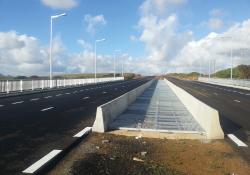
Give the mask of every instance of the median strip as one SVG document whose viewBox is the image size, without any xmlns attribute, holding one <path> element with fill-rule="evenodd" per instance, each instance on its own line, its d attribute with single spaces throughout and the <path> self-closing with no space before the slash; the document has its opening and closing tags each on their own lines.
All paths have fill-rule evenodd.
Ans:
<svg viewBox="0 0 250 175">
<path fill-rule="evenodd" d="M 42 112 L 50 110 L 54 108 L 55 107 L 49 107 L 41 110 Z"/>
<path fill-rule="evenodd" d="M 24 102 L 25 101 L 17 101 L 19 102 L 14 102 L 12 103 L 13 105 L 18 104 L 20 104 Z"/>
<path fill-rule="evenodd" d="M 81 131 L 72 137 L 78 137 L 78 138 L 83 136 L 87 134 L 92 131 L 92 127 L 87 127 L 85 128 Z"/>
<path fill-rule="evenodd" d="M 60 153 L 63 150 L 52 150 L 52 151 L 36 162 L 23 171 L 21 172 L 28 174 L 32 174 L 34 173 L 48 162 Z"/>
<path fill-rule="evenodd" d="M 235 144 L 236 142 L 237 146 L 242 147 L 248 147 L 248 145 L 247 145 L 239 139 L 233 134 L 229 134 L 227 135 Z"/>
</svg>

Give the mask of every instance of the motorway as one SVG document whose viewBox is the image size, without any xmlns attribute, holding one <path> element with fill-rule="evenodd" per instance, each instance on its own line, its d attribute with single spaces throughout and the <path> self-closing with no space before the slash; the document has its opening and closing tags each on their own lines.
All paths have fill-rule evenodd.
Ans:
<svg viewBox="0 0 250 175">
<path fill-rule="evenodd" d="M 198 99 L 219 111 L 220 118 L 220 122 L 225 135 L 229 134 L 233 134 L 239 138 L 249 146 L 246 148 L 237 148 L 243 157 L 247 159 L 250 163 L 250 102 L 250 91 L 228 87 L 216 85 L 195 81 L 182 80 L 170 77 L 167 78 L 167 79 L 178 86 L 185 90 L 192 95 Z M 225 139 L 229 140 L 228 138 Z"/>
<path fill-rule="evenodd" d="M 54 149 L 63 149 L 70 145 L 75 140 L 74 135 L 86 127 L 93 125 L 97 106 L 105 103 L 141 85 L 149 80 L 151 78 L 143 78 L 141 79 L 106 83 L 94 85 L 90 85 L 66 89 L 41 93 L 4 98 L 0 98 L 0 175 L 7 175 L 22 174 L 21 172 L 26 168 Z"/>
</svg>

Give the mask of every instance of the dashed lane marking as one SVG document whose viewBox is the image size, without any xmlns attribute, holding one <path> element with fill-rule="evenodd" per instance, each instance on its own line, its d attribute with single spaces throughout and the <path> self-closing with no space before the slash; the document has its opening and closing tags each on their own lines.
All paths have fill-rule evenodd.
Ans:
<svg viewBox="0 0 250 175">
<path fill-rule="evenodd" d="M 58 94 L 56 95 L 57 97 L 62 95 L 63 94 Z"/>
<path fill-rule="evenodd" d="M 238 100 L 234 100 L 235 102 L 240 103 L 240 101 Z"/>
<path fill-rule="evenodd" d="M 4 107 L 4 105 L 0 105 L 0 107 Z"/>
<path fill-rule="evenodd" d="M 30 101 L 36 101 L 40 99 L 41 98 L 33 98 L 35 99 L 30 99 Z"/>
<path fill-rule="evenodd" d="M 50 110 L 54 108 L 55 107 L 49 107 L 41 110 L 42 112 Z"/>
<path fill-rule="evenodd" d="M 91 133 L 92 127 L 87 127 L 85 128 L 81 131 L 72 137 L 78 137 L 78 138 L 83 136 L 89 133 L 90 131 Z"/>
<path fill-rule="evenodd" d="M 70 95 L 72 93 L 65 93 L 66 95 Z"/>
<path fill-rule="evenodd" d="M 46 98 L 44 99 L 52 98 L 52 96 L 47 96 L 43 98 Z"/>
<path fill-rule="evenodd" d="M 49 161 L 59 154 L 62 150 L 52 150 L 52 151 L 36 162 L 23 171 L 21 172 L 25 173 L 30 174 L 36 173 L 35 172 Z"/>
<path fill-rule="evenodd" d="M 242 147 L 248 147 L 248 145 L 247 145 L 239 139 L 233 134 L 229 134 L 227 135 L 235 144 L 236 142 L 237 146 Z"/>
<path fill-rule="evenodd" d="M 215 93 L 213 94 L 217 96 L 219 94 Z"/>
<path fill-rule="evenodd" d="M 106 94 L 108 92 L 103 91 L 102 94 Z"/>
<path fill-rule="evenodd" d="M 25 101 L 17 101 L 19 102 L 14 102 L 12 103 L 13 105 L 18 104 L 20 104 L 24 102 Z"/>
<path fill-rule="evenodd" d="M 84 99 L 89 99 L 89 97 L 85 97 L 82 99 L 86 100 Z"/>
</svg>

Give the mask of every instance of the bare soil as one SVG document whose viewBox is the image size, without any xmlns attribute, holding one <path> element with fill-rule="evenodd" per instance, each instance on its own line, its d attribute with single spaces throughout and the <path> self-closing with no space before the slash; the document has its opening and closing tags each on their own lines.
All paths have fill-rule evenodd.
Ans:
<svg viewBox="0 0 250 175">
<path fill-rule="evenodd" d="M 50 175 L 93 175 L 97 174 L 104 175 L 155 175 L 226 175 L 249 175 L 250 169 L 250 165 L 242 159 L 232 147 L 223 140 L 218 140 L 209 142 L 204 142 L 200 140 L 173 140 L 149 138 L 139 138 L 115 135 L 109 133 L 101 134 L 92 133 L 75 149 L 68 154 L 54 169 L 49 172 Z"/>
</svg>

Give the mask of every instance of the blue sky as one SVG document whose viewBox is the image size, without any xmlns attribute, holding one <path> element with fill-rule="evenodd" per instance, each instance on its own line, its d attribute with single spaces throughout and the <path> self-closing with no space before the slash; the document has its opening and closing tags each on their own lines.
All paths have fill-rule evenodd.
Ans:
<svg viewBox="0 0 250 175">
<path fill-rule="evenodd" d="M 24 39 L 19 37 L 23 35 L 36 38 L 39 49 L 31 53 L 38 53 L 37 57 L 46 57 L 46 49 L 49 43 L 49 16 L 66 12 L 67 16 L 54 20 L 54 35 L 58 40 L 58 47 L 63 47 L 63 49 L 58 48 L 55 52 L 55 69 L 58 73 L 63 72 L 92 72 L 84 65 L 71 65 L 73 61 L 77 57 L 87 62 L 86 57 L 90 57 L 93 53 L 93 44 L 95 39 L 106 38 L 106 42 L 98 45 L 98 55 L 100 55 L 100 60 L 111 60 L 111 56 L 115 49 L 121 49 L 123 53 L 128 53 L 127 62 L 131 61 L 129 68 L 133 71 L 141 73 L 145 73 L 150 69 L 154 73 L 160 73 L 166 71 L 166 67 L 162 69 L 158 66 L 164 64 L 180 67 L 180 71 L 186 70 L 177 62 L 187 58 L 187 50 L 191 42 L 195 42 L 196 45 L 204 40 L 212 33 L 220 34 L 227 33 L 238 24 L 242 24 L 249 19 L 250 13 L 250 0 L 143 0 L 83 0 L 85 1 L 76 0 L 0 0 L 0 32 L 2 32 L 2 37 L 6 39 L 5 35 L 10 35 L 9 31 L 15 31 L 15 37 L 28 42 L 29 38 Z M 17 57 L 13 62 L 19 66 L 22 70 L 28 66 L 27 71 L 23 71 L 23 74 L 34 74 L 34 70 L 29 68 L 35 65 L 39 67 L 41 74 L 45 74 L 47 70 L 39 64 L 47 65 L 47 63 L 40 60 L 36 62 L 23 58 L 26 62 L 20 62 Z M 0 61 L 12 56 L 14 48 L 10 49 L 2 44 L 0 35 Z M 22 72 L 13 72 L 8 64 L 3 60 L 0 64 L 4 73 L 14 74 Z M 90 22 L 86 20 L 86 15 L 90 16 L 92 21 L 96 17 L 102 17 L 102 20 L 97 21 L 90 31 L 87 28 Z M 92 49 L 88 49 L 84 46 L 79 45 L 79 39 L 92 46 Z M 218 61 L 218 67 L 223 66 L 222 61 Z M 191 64 L 195 66 L 195 60 L 190 60 Z M 61 64 L 67 64 L 73 67 L 66 67 Z M 105 62 L 100 65 L 107 66 Z M 103 68 L 102 71 L 109 70 Z M 238 26 L 239 31 L 242 27 Z"/>
</svg>

